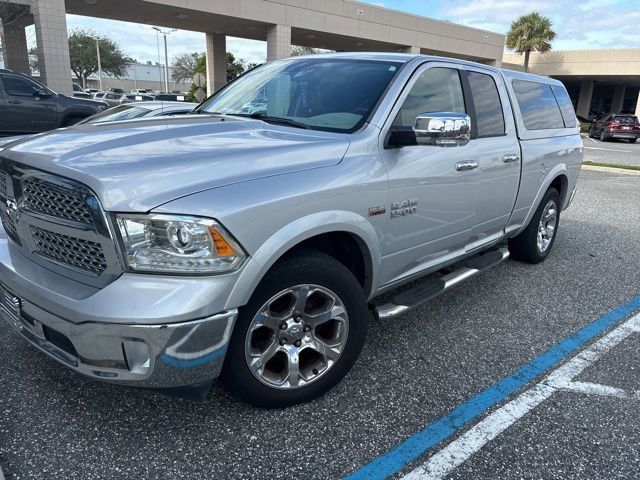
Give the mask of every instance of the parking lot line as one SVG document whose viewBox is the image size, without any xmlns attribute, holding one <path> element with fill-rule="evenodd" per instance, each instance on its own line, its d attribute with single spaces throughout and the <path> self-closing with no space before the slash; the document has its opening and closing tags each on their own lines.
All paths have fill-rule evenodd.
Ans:
<svg viewBox="0 0 640 480">
<path fill-rule="evenodd" d="M 640 294 L 626 303 L 619 306 L 607 314 L 593 321 L 572 335 L 556 344 L 537 357 L 523 365 L 509 375 L 465 402 L 459 405 L 442 417 L 408 438 L 391 450 L 383 454 L 347 477 L 348 480 L 363 480 L 384 479 L 401 471 L 429 450 L 461 430 L 529 383 L 539 378 L 553 367 L 564 361 L 573 353 L 600 334 L 604 332 L 626 317 L 640 309 Z M 539 395 L 545 395 L 545 387 L 540 387 Z"/>
<path fill-rule="evenodd" d="M 590 137 L 586 137 L 594 143 L 598 144 L 599 142 L 594 139 Z"/>
<path fill-rule="evenodd" d="M 586 150 L 592 150 L 611 151 L 621 153 L 633 153 L 632 151 L 628 150 L 623 150 L 607 148 L 595 147 L 582 147 Z"/>
<path fill-rule="evenodd" d="M 619 397 L 620 389 L 599 385 L 577 382 L 573 382 L 574 378 L 630 335 L 638 330 L 640 323 L 640 314 L 621 324 L 596 343 L 579 353 L 568 362 L 554 371 L 542 381 L 496 411 L 474 426 L 463 435 L 433 455 L 424 463 L 402 478 L 402 480 L 430 480 L 443 479 L 475 453 L 522 417 L 542 403 L 560 389 L 569 389 L 587 393 Z"/>
</svg>

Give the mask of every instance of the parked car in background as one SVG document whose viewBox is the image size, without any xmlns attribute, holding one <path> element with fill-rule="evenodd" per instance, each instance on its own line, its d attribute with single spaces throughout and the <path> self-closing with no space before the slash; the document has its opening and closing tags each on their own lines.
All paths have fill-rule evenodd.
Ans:
<svg viewBox="0 0 640 480">
<path fill-rule="evenodd" d="M 77 98 L 92 98 L 92 94 L 84 90 L 79 84 L 75 83 L 72 84 L 73 92 L 73 96 Z"/>
<path fill-rule="evenodd" d="M 103 91 L 95 94 L 94 98 L 100 100 L 105 103 L 110 107 L 115 106 L 120 104 L 120 100 L 124 94 L 119 94 L 114 92 L 108 91 Z"/>
<path fill-rule="evenodd" d="M 121 97 L 119 101 L 120 104 L 136 102 L 149 101 L 153 101 L 154 97 L 151 95 L 139 93 L 137 94 L 129 93 L 131 94 L 126 94 Z"/>
<path fill-rule="evenodd" d="M 133 89 L 128 93 L 135 94 L 150 94 L 151 92 L 147 89 Z"/>
<path fill-rule="evenodd" d="M 92 94 L 90 95 L 95 95 L 95 93 L 99 92 L 99 90 L 94 88 L 87 88 L 86 87 L 85 92 Z"/>
<path fill-rule="evenodd" d="M 155 100 L 168 101 L 177 101 L 181 102 L 186 101 L 186 95 L 182 93 L 178 93 L 178 94 L 173 93 L 159 92 L 161 93 L 157 93 L 154 97 Z"/>
<path fill-rule="evenodd" d="M 55 92 L 39 82 L 26 75 L 0 68 L 0 135 L 10 135 L 34 133 L 50 130 L 63 126 L 73 125 L 82 119 L 107 108 L 108 104 L 89 99 L 69 97 Z"/>
<path fill-rule="evenodd" d="M 190 114 L 197 105 L 196 103 L 182 102 L 168 102 L 151 101 L 145 102 L 129 103 L 117 106 L 96 114 L 81 121 L 80 124 L 85 124 L 89 123 L 94 124 L 153 117 Z"/>
<path fill-rule="evenodd" d="M 594 138 L 598 138 L 602 141 L 608 141 L 612 139 L 624 139 L 631 143 L 635 143 L 640 135 L 640 123 L 637 116 L 630 114 L 606 114 L 593 121 L 589 131 L 589 137 Z"/>
<path fill-rule="evenodd" d="M 122 95 L 126 93 L 125 92 L 122 88 L 116 87 L 111 87 L 106 90 L 107 92 L 111 92 Z"/>
</svg>

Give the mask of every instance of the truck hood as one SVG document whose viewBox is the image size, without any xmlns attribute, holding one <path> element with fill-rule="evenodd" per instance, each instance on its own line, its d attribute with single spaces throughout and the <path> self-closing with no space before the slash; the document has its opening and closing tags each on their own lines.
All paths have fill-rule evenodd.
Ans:
<svg viewBox="0 0 640 480">
<path fill-rule="evenodd" d="M 23 140 L 0 149 L 0 156 L 35 168 L 79 181 L 90 187 L 98 196 L 106 211 L 129 211 L 144 212 L 177 198 L 205 190 L 264 177 L 333 165 L 341 161 L 349 145 L 348 135 L 272 125 L 262 121 L 235 117 L 218 117 L 198 115 L 188 115 L 182 117 L 129 121 L 95 125 L 86 124 L 28 137 Z"/>
</svg>

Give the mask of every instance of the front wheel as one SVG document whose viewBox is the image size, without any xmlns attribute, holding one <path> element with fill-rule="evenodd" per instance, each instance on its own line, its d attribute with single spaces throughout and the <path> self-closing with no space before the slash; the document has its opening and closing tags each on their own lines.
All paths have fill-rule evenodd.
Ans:
<svg viewBox="0 0 640 480">
<path fill-rule="evenodd" d="M 509 246 L 510 256 L 515 259 L 528 263 L 535 264 L 542 262 L 548 255 L 554 243 L 556 236 L 560 218 L 560 198 L 559 194 L 555 188 L 549 188 L 526 229 L 517 236 L 509 240 Z"/>
<path fill-rule="evenodd" d="M 274 408 L 289 406 L 311 400 L 325 393 L 338 383 L 350 369 L 358 357 L 366 337 L 368 314 L 364 293 L 358 281 L 348 269 L 332 257 L 316 250 L 302 250 L 275 265 L 259 285 L 247 305 L 241 309 L 230 343 L 222 374 L 223 381 L 236 396 L 256 406 Z"/>
</svg>

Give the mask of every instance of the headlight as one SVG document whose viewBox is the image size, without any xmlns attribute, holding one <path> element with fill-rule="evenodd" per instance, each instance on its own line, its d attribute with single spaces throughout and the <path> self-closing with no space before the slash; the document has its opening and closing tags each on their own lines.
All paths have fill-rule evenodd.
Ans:
<svg viewBox="0 0 640 480">
<path fill-rule="evenodd" d="M 214 220 L 196 217 L 167 215 L 143 215 L 117 214 L 116 218 L 124 248 L 124 257 L 131 270 L 162 273 L 201 274 L 208 273 L 224 273 L 237 269 L 245 258 L 243 251 L 224 229 Z"/>
</svg>

